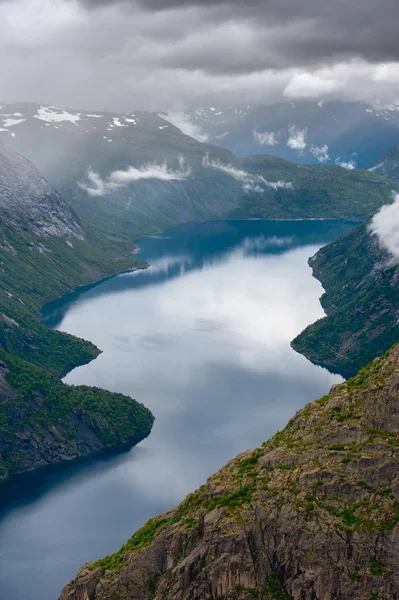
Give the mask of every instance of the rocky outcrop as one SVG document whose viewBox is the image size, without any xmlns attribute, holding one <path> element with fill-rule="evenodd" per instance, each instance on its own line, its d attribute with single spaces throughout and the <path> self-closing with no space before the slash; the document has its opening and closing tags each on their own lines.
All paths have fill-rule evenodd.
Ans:
<svg viewBox="0 0 399 600">
<path fill-rule="evenodd" d="M 238 456 L 175 509 L 151 520 L 116 553 L 95 563 L 87 564 L 61 593 L 60 600 L 146 600 L 209 599 L 249 600 L 253 598 L 285 600 L 378 600 L 399 599 L 399 345 L 364 369 L 353 379 L 334 387 L 328 395 L 300 410 L 284 429 L 261 447 Z"/>
<path fill-rule="evenodd" d="M 368 223 L 359 226 L 340 238 L 335 242 L 322 248 L 309 261 L 313 274 L 322 284 L 325 291 L 320 300 L 327 316 L 307 327 L 292 343 L 293 348 L 313 361 L 327 366 L 354 373 L 399 341 L 399 265 L 379 243 L 378 238 L 370 233 Z"/>
<path fill-rule="evenodd" d="M 76 216 L 60 196 L 54 191 L 32 163 L 22 156 L 11 151 L 0 145 L 0 231 L 10 231 L 14 233 L 24 233 L 29 232 L 42 237 L 54 236 L 59 237 L 67 236 L 73 238 L 84 239 L 83 231 Z"/>
</svg>

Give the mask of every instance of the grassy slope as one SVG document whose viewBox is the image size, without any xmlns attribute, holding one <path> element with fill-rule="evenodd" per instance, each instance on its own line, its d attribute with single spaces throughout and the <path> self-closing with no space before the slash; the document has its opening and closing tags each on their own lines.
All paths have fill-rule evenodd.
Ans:
<svg viewBox="0 0 399 600">
<path fill-rule="evenodd" d="M 300 165 L 278 158 L 266 155 L 239 159 L 229 152 L 198 143 L 188 138 L 187 148 L 183 143 L 187 136 L 183 136 L 176 148 L 169 148 L 166 157 L 169 168 L 178 168 L 177 158 L 180 152 L 192 170 L 191 175 L 186 180 L 168 182 L 153 180 L 137 182 L 103 197 L 90 197 L 75 184 L 83 175 L 75 173 L 71 179 L 60 184 L 58 189 L 86 224 L 94 225 L 105 235 L 116 238 L 129 239 L 151 233 L 182 222 L 226 218 L 339 218 L 361 220 L 368 218 L 381 206 L 391 201 L 393 188 L 399 189 L 399 185 L 367 171 L 349 171 L 336 166 Z M 218 169 L 202 166 L 202 160 L 207 152 L 209 158 L 256 176 L 261 176 L 271 182 L 281 181 L 293 183 L 293 189 L 273 189 L 267 186 L 263 192 L 244 192 L 243 183 Z M 108 167 L 104 158 L 97 169 L 104 177 L 113 168 L 126 168 L 129 164 L 141 165 L 150 157 L 145 149 L 137 150 L 130 164 L 130 155 L 123 154 L 108 156 Z M 152 159 L 160 162 L 166 158 L 162 149 L 158 154 L 151 152 Z"/>
<path fill-rule="evenodd" d="M 387 350 L 391 345 L 399 340 L 399 267 L 391 264 L 386 253 L 379 248 L 377 240 L 367 233 L 367 225 L 363 224 L 354 229 L 334 243 L 322 248 L 310 261 L 314 274 L 321 282 L 326 291 L 321 298 L 321 303 L 328 316 L 307 327 L 293 342 L 293 348 L 304 354 L 311 360 L 354 372 Z"/>
<path fill-rule="evenodd" d="M 132 260 L 123 247 L 114 245 L 110 250 L 110 244 L 97 235 L 88 233 L 87 241 L 72 239 L 73 249 L 69 246 L 64 238 L 48 238 L 40 240 L 13 234 L 7 235 L 7 243 L 0 247 L 0 356 L 9 371 L 6 375 L 6 393 L 2 395 L 0 410 L 0 475 L 33 467 L 37 457 L 31 458 L 17 449 L 19 436 L 30 427 L 43 437 L 46 431 L 64 420 L 68 414 L 84 410 L 88 419 L 93 417 L 98 435 L 103 438 L 104 444 L 117 444 L 126 441 L 151 428 L 154 419 L 149 411 L 131 399 L 94 388 L 68 387 L 58 379 L 76 366 L 89 361 L 98 354 L 97 348 L 91 343 L 66 334 L 49 330 L 39 322 L 40 305 L 77 286 L 140 264 Z M 59 445 L 73 443 L 73 427 L 69 429 L 67 441 L 60 433 Z M 52 462 L 51 456 L 42 455 L 42 462 Z M 74 453 L 84 453 L 83 445 L 74 449 Z M 14 413 L 18 405 L 20 409 L 19 419 Z"/>
</svg>

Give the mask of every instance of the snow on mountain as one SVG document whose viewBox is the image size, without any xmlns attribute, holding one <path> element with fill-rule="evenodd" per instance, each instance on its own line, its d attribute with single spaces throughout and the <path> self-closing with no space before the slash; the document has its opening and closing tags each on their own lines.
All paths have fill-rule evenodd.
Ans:
<svg viewBox="0 0 399 600">
<path fill-rule="evenodd" d="M 394 144 L 399 143 L 399 105 L 392 105 L 384 108 L 375 107 L 362 102 L 350 102 L 301 101 L 297 102 L 283 102 L 270 105 L 197 108 L 184 114 L 187 131 L 191 125 L 195 126 L 197 133 L 211 143 L 227 148 L 239 156 L 267 153 L 302 163 L 341 164 L 362 167 L 376 158 Z"/>
</svg>

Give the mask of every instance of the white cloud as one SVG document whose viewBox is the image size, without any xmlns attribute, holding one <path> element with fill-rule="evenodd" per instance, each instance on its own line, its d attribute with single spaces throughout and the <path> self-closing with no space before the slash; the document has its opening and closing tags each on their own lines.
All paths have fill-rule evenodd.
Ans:
<svg viewBox="0 0 399 600">
<path fill-rule="evenodd" d="M 335 161 L 337 165 L 348 170 L 353 170 L 356 168 L 356 164 L 355 161 L 352 160 L 348 161 L 340 161 L 340 159 L 339 158 Z"/>
<path fill-rule="evenodd" d="M 278 144 L 278 136 L 279 135 L 274 132 L 269 132 L 267 131 L 263 132 L 259 132 L 256 130 L 253 131 L 253 136 L 255 140 L 259 145 L 266 146 L 273 146 Z"/>
<path fill-rule="evenodd" d="M 169 169 L 166 161 L 162 164 L 152 163 L 147 163 L 138 168 L 131 166 L 124 170 L 119 170 L 113 171 L 105 180 L 99 174 L 90 168 L 87 172 L 88 183 L 82 182 L 78 182 L 78 186 L 91 196 L 96 197 L 100 197 L 126 186 L 133 182 L 144 180 L 156 179 L 163 181 L 180 181 L 185 179 L 191 175 L 191 168 L 185 166 L 184 157 L 179 157 L 179 169 L 175 170 Z"/>
<path fill-rule="evenodd" d="M 380 246 L 388 251 L 396 261 L 399 260 L 399 194 L 396 194 L 392 204 L 383 206 L 373 217 L 369 227 L 369 231 L 378 237 Z"/>
<path fill-rule="evenodd" d="M 300 129 L 295 126 L 291 126 L 289 129 L 289 135 L 287 143 L 288 147 L 301 153 L 306 147 L 306 143 L 307 129 Z"/>
<path fill-rule="evenodd" d="M 264 193 L 266 187 L 276 190 L 280 188 L 292 189 L 292 182 L 287 182 L 281 181 L 273 182 L 266 180 L 263 176 L 249 173 L 245 171 L 232 166 L 231 164 L 222 164 L 219 159 L 214 160 L 210 160 L 207 154 L 203 159 L 202 163 L 204 167 L 220 170 L 229 175 L 237 181 L 241 183 L 242 187 L 245 192 L 251 192 Z"/>
<path fill-rule="evenodd" d="M 290 98 L 317 98 L 326 94 L 328 94 L 339 89 L 340 83 L 337 79 L 329 77 L 327 74 L 319 74 L 305 72 L 294 75 L 284 90 L 283 95 Z"/>
<path fill-rule="evenodd" d="M 312 145 L 310 149 L 310 151 L 315 157 L 319 162 L 325 162 L 329 160 L 330 158 L 328 154 L 328 145 L 324 144 L 324 145 L 319 147 L 319 146 Z"/>
<path fill-rule="evenodd" d="M 187 114 L 183 112 L 167 112 L 169 113 L 159 115 L 164 119 L 168 121 L 177 127 L 185 134 L 192 137 L 198 141 L 203 143 L 208 141 L 208 137 L 207 134 L 203 133 L 200 127 L 192 122 Z"/>
</svg>

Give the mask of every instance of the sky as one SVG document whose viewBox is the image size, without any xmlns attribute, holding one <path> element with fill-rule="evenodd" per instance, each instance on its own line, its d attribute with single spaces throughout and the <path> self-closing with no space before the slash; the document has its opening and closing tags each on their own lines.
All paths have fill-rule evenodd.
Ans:
<svg viewBox="0 0 399 600">
<path fill-rule="evenodd" d="M 399 101 L 399 45 L 397 41 L 397 25 L 399 6 L 397 0 L 232 0 L 126 0 L 121 2 L 102 0 L 0 0 L 0 55 L 1 63 L 0 100 L 38 102 L 74 108 L 122 111 L 146 109 L 171 111 L 205 105 L 253 104 L 302 99 L 328 99 L 361 100 L 384 105 Z"/>
</svg>

